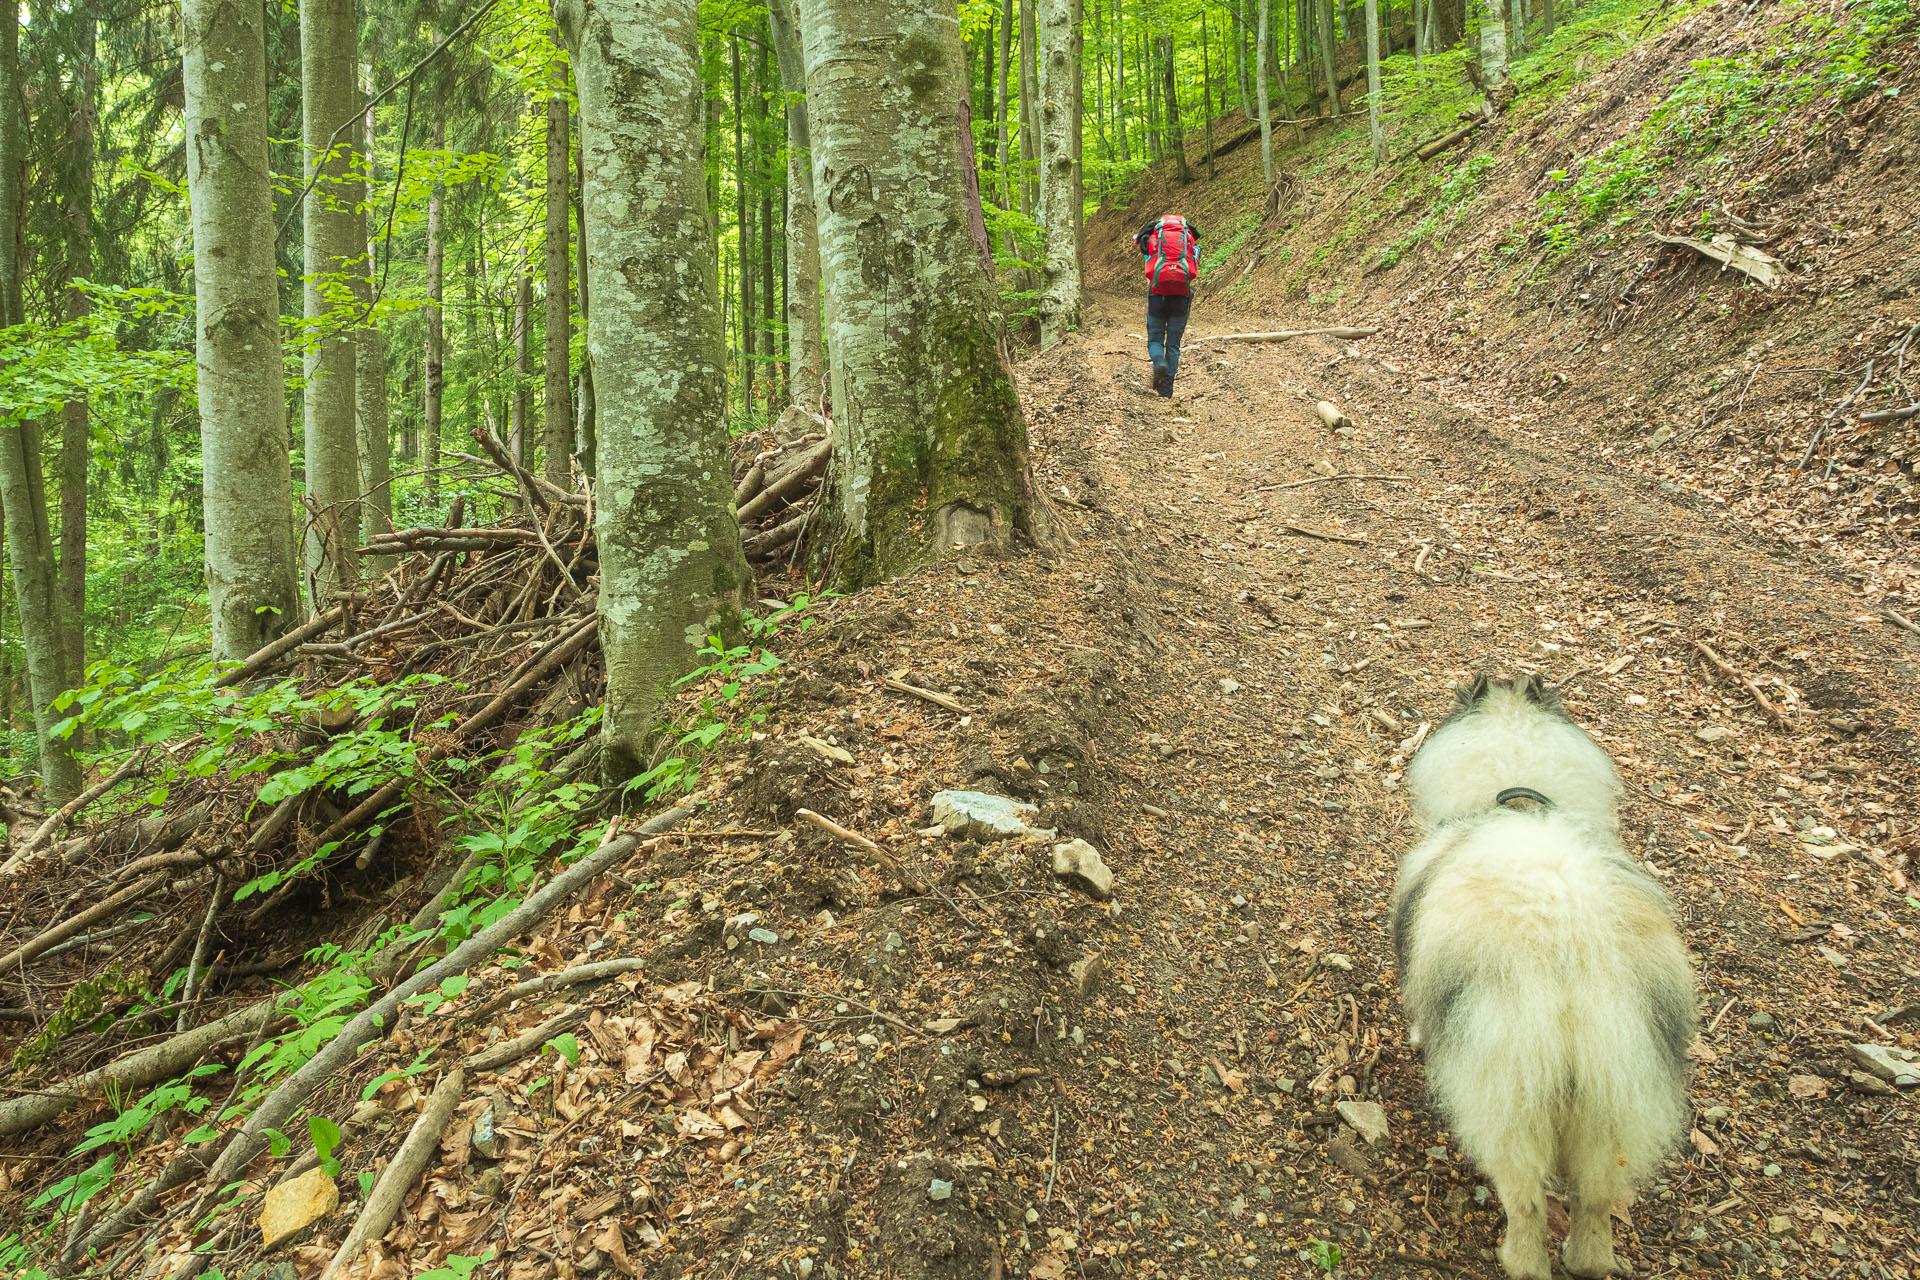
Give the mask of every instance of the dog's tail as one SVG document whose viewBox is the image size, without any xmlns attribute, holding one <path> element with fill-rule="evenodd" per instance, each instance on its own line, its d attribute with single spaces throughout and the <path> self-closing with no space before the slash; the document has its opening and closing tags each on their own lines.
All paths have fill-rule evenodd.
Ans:
<svg viewBox="0 0 1920 1280">
<path fill-rule="evenodd" d="M 1489 822 L 1515 837 L 1470 840 L 1434 866 L 1410 926 L 1405 979 L 1411 1012 L 1424 1035 L 1431 1089 L 1453 1123 L 1461 1146 L 1495 1177 L 1567 1178 L 1593 1195 L 1617 1199 L 1648 1179 L 1685 1122 L 1685 1052 L 1692 1039 L 1694 1014 L 1691 971 L 1659 889 L 1627 861 L 1594 848 L 1553 848 L 1587 843 L 1560 820 L 1515 814 Z"/>
</svg>

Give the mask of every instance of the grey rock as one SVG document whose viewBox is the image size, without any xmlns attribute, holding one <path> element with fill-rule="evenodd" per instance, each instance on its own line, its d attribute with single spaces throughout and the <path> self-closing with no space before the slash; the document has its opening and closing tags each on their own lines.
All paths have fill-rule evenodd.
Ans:
<svg viewBox="0 0 1920 1280">
<path fill-rule="evenodd" d="M 1379 1103 L 1349 1100 L 1342 1100 L 1336 1106 L 1336 1110 L 1343 1119 L 1370 1144 L 1380 1142 L 1388 1136 L 1388 1121 L 1384 1109 Z"/>
<path fill-rule="evenodd" d="M 764 944 L 773 944 L 779 942 L 780 936 L 777 932 L 764 928 L 754 928 L 748 934 L 749 939 L 754 942 Z"/>
<path fill-rule="evenodd" d="M 1069 965 L 1069 974 L 1074 982 L 1077 993 L 1084 999 L 1090 996 L 1097 989 L 1104 974 L 1104 962 L 1097 953 L 1082 957 Z"/>
<path fill-rule="evenodd" d="M 1851 1044 L 1846 1049 L 1847 1056 L 1865 1070 L 1897 1087 L 1908 1087 L 1920 1085 L 1920 1064 L 1912 1051 L 1890 1046 L 1870 1044 Z"/>
<path fill-rule="evenodd" d="M 1034 805 L 987 793 L 968 791 L 941 791 L 934 796 L 932 802 L 933 820 L 949 834 L 985 841 L 1054 836 L 1056 831 L 1032 827 L 1030 820 L 1038 817 L 1038 809 Z"/>
<path fill-rule="evenodd" d="M 1730 736 L 1731 730 L 1725 726 L 1709 725 L 1696 730 L 1694 737 L 1701 741 L 1709 743 L 1718 742 Z"/>
<path fill-rule="evenodd" d="M 1052 854 L 1053 869 L 1055 874 L 1075 879 L 1097 898 L 1104 900 L 1111 897 L 1114 876 L 1095 848 L 1084 840 L 1076 839 L 1053 846 Z"/>
<path fill-rule="evenodd" d="M 929 1185 L 928 1193 L 929 1199 L 937 1201 L 950 1199 L 953 1194 L 953 1185 L 951 1181 L 932 1179 Z"/>
<path fill-rule="evenodd" d="M 1761 1031 L 1770 1030 L 1775 1026 L 1775 1021 L 1771 1014 L 1763 1012 L 1756 1012 L 1748 1017 L 1747 1022 L 1750 1029 Z"/>
<path fill-rule="evenodd" d="M 780 416 L 772 428 L 777 441 L 784 446 L 793 444 L 808 434 L 824 434 L 829 431 L 829 424 L 815 412 L 797 404 L 789 406 Z"/>
<path fill-rule="evenodd" d="M 504 1155 L 507 1143 L 504 1127 L 511 1114 L 505 1096 L 497 1092 L 490 1096 L 488 1105 L 475 1120 L 470 1133 L 470 1146 L 475 1153 L 488 1160 L 498 1160 Z"/>
</svg>

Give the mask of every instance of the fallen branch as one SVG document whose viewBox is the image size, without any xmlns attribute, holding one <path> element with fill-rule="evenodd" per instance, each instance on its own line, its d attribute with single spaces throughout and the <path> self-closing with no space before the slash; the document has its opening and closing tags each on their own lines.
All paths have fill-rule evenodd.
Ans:
<svg viewBox="0 0 1920 1280">
<path fill-rule="evenodd" d="M 199 1205 L 190 1216 L 197 1216 L 211 1196 L 224 1187 L 259 1154 L 268 1140 L 266 1130 L 279 1130 L 320 1084 L 337 1074 L 369 1043 L 391 1033 L 399 1007 L 412 996 L 493 956 L 501 947 L 538 922 L 600 874 L 632 856 L 644 836 L 666 831 L 688 816 L 689 810 L 677 807 L 651 818 L 635 832 L 602 845 L 529 896 L 520 906 L 458 946 L 443 959 L 418 971 L 350 1020 L 332 1040 L 262 1100 L 245 1126 L 228 1139 L 208 1174 Z"/>
<path fill-rule="evenodd" d="M 971 714 L 971 710 L 949 696 L 888 677 L 883 677 L 882 683 L 884 687 L 919 698 L 956 713 L 964 715 Z"/>
<path fill-rule="evenodd" d="M 734 500 L 737 508 L 744 504 L 758 493 L 766 478 L 767 468 L 765 458 L 755 460 L 736 486 L 734 493 Z"/>
<path fill-rule="evenodd" d="M 1858 420 L 1864 423 L 1877 423 L 1898 420 L 1920 416 L 1920 402 L 1902 407 L 1861 413 Z"/>
<path fill-rule="evenodd" d="M 1330 401 L 1321 400 L 1316 403 L 1316 411 L 1330 429 L 1350 428 L 1354 425 L 1352 419 Z"/>
<path fill-rule="evenodd" d="M 0 1138 L 27 1131 L 50 1122 L 67 1110 L 110 1088 L 126 1094 L 183 1073 L 201 1061 L 209 1051 L 224 1043 L 252 1035 L 272 1011 L 276 998 L 268 998 L 143 1050 L 39 1091 L 0 1101 Z"/>
<path fill-rule="evenodd" d="M 810 510 L 793 517 L 782 523 L 743 540 L 742 547 L 744 554 L 752 559 L 772 554 L 797 540 L 807 524 L 811 514 Z"/>
<path fill-rule="evenodd" d="M 47 818 L 28 840 L 0 869 L 0 875 L 9 874 L 34 852 L 63 824 L 81 810 L 141 770 L 145 765 L 148 752 L 143 748 L 112 774 L 88 788 Z"/>
<path fill-rule="evenodd" d="M 645 961 L 636 957 L 627 957 L 582 965 L 520 982 L 492 997 L 477 1007 L 471 1016 L 483 1017 L 519 999 L 577 985 L 598 982 L 642 969 Z"/>
<path fill-rule="evenodd" d="M 168 878 L 163 872 L 145 878 L 116 892 L 20 945 L 0 959 L 0 974 L 11 973 L 59 943 L 80 933 L 89 925 L 114 914 L 127 905 L 158 889 Z"/>
<path fill-rule="evenodd" d="M 1257 493 L 1278 490 L 1288 490 L 1331 481 L 1371 481 L 1401 483 L 1413 483 L 1413 477 L 1401 475 L 1385 474 L 1353 474 L 1341 473 L 1327 476 L 1317 476 L 1295 482 L 1279 483 L 1259 487 L 1252 491 Z"/>
<path fill-rule="evenodd" d="M 512 1039 L 475 1052 L 463 1060 L 463 1068 L 474 1073 L 497 1072 L 538 1051 L 553 1038 L 584 1023 L 589 1015 L 586 1009 L 573 1008 L 542 1023 Z"/>
<path fill-rule="evenodd" d="M 1920 634 L 1920 625 L 1898 612 L 1890 608 L 1885 608 L 1881 611 L 1886 619 L 1903 629 L 1916 634 Z"/>
<path fill-rule="evenodd" d="M 367 1243 L 384 1237 L 412 1187 L 442 1139 L 464 1089 L 465 1072 L 457 1065 L 437 1085 L 397 1154 L 383 1172 L 367 1198 L 365 1206 L 321 1276 L 321 1280 L 334 1280 L 348 1267 Z"/>
<path fill-rule="evenodd" d="M 1369 539 L 1316 530 L 1289 523 L 1281 526 L 1282 532 L 1328 541 L 1353 544 L 1365 544 Z"/>
<path fill-rule="evenodd" d="M 1450 149 L 1470 136 L 1485 123 L 1485 118 L 1481 117 L 1439 136 L 1418 145 L 1413 152 L 1414 159 L 1420 162 L 1425 162 Z"/>
<path fill-rule="evenodd" d="M 306 624 L 296 628 L 258 650 L 238 667 L 218 678 L 214 683 L 214 688 L 219 689 L 234 687 L 251 679 L 272 662 L 298 646 L 311 640 L 344 621 L 347 615 L 347 603 L 341 603 L 318 615 Z"/>
<path fill-rule="evenodd" d="M 822 440 L 800 455 L 791 468 L 783 471 L 756 496 L 738 510 L 737 517 L 740 524 L 744 526 L 753 522 L 774 509 L 775 504 L 788 497 L 797 494 L 814 477 L 824 470 L 832 451 L 832 440 Z"/>
<path fill-rule="evenodd" d="M 888 853 L 874 842 L 835 823 L 810 809 L 803 808 L 795 810 L 795 815 L 851 846 L 862 851 L 897 881 L 913 893 L 923 894 L 927 892 L 926 886 L 904 868 Z"/>
<path fill-rule="evenodd" d="M 1778 260 L 1750 246 L 1741 244 L 1728 235 L 1717 236 L 1710 242 L 1688 237 L 1653 234 L 1653 239 L 1661 243 L 1688 248 L 1705 257 L 1741 272 L 1767 288 L 1771 288 L 1777 283 L 1781 267 Z"/>
<path fill-rule="evenodd" d="M 1351 339 L 1368 337 L 1379 333 L 1379 327 L 1352 327 L 1337 326 L 1308 329 L 1226 334 L 1197 339 L 1198 342 L 1230 342 L 1253 343 L 1281 342 L 1304 336 L 1327 336 Z"/>
<path fill-rule="evenodd" d="M 1789 728 L 1789 722 L 1784 715 L 1753 682 L 1735 670 L 1704 641 L 1695 640 L 1692 645 L 1722 677 L 1735 682 L 1742 686 L 1771 722 L 1781 728 Z"/>
</svg>

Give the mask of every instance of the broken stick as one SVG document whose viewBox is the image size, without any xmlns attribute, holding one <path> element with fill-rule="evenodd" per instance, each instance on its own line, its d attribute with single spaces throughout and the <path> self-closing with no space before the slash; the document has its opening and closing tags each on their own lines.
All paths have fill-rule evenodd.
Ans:
<svg viewBox="0 0 1920 1280">
<path fill-rule="evenodd" d="M 1356 339 L 1372 336 L 1380 332 L 1378 327 L 1333 326 L 1316 328 L 1216 335 L 1196 340 L 1200 342 L 1230 342 L 1253 343 L 1281 342 L 1304 336 L 1327 336 L 1348 339 Z"/>
<path fill-rule="evenodd" d="M 1363 537 L 1356 537 L 1316 530 L 1289 523 L 1281 526 L 1283 532 L 1329 541 L 1354 544 L 1365 544 L 1368 540 Z"/>
<path fill-rule="evenodd" d="M 384 1237 L 403 1203 L 443 1137 L 464 1089 L 465 1072 L 457 1065 L 438 1084 L 400 1149 L 368 1195 L 364 1208 L 320 1278 L 332 1280 L 344 1272 L 367 1243 Z"/>
<path fill-rule="evenodd" d="M 1782 712 L 1769 700 L 1756 684 L 1735 670 L 1704 641 L 1695 640 L 1692 645 L 1722 677 L 1735 682 L 1743 687 L 1770 721 L 1778 727 L 1784 728 L 1789 727 L 1789 722 Z"/>
<path fill-rule="evenodd" d="M 968 708 L 949 696 L 889 677 L 883 677 L 882 684 L 888 689 L 914 696 L 959 714 L 966 715 L 972 713 Z"/>
<path fill-rule="evenodd" d="M 1349 428 L 1354 425 L 1352 419 L 1330 401 L 1322 400 L 1316 403 L 1316 411 L 1330 429 Z"/>
<path fill-rule="evenodd" d="M 795 810 L 795 815 L 842 841 L 862 851 L 906 888 L 915 893 L 923 894 L 927 892 L 926 886 L 904 868 L 888 853 L 874 842 L 835 823 L 810 809 L 803 808 Z"/>
</svg>

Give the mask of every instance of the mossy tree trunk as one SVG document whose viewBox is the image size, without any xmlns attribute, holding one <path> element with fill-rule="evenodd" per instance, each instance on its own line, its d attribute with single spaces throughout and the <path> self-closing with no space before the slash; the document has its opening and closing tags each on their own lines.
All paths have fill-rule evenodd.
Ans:
<svg viewBox="0 0 1920 1280">
<path fill-rule="evenodd" d="M 596 387 L 597 508 L 595 529 L 600 555 L 599 627 L 609 677 L 604 735 L 609 777 L 628 777 L 646 767 L 647 747 L 671 682 L 694 666 L 709 634 L 734 632 L 751 578 L 740 547 L 727 450 L 725 344 L 720 308 L 717 253 L 709 221 L 698 8 L 694 0 L 562 0 L 557 16 L 574 60 L 584 170 L 583 205 L 589 232 L 583 270 L 595 303 L 588 316 L 587 337 Z"/>
<path fill-rule="evenodd" d="M 785 312 L 790 401 L 818 412 L 823 410 L 828 382 L 827 359 L 823 344 L 817 208 L 810 162 L 811 144 L 806 100 L 790 98 L 785 109 L 788 143 L 785 223 L 786 281 Z M 791 91 L 804 84 L 804 66 L 795 0 L 771 0 L 767 11 L 782 85 Z M 1004 168 L 1004 129 L 1002 159 Z"/>
<path fill-rule="evenodd" d="M 274 244 L 272 178 L 269 167 L 264 10 L 219 0 L 188 0 L 183 4 L 185 143 L 194 257 L 198 398 L 201 429 L 206 560 L 214 658 L 238 662 L 290 629 L 299 609 L 285 386 Z"/>
<path fill-rule="evenodd" d="M 966 72 L 955 10 L 936 0 L 807 0 L 803 36 L 834 396 L 836 462 L 815 545 L 832 557 L 833 579 L 847 588 L 882 580 L 968 544 L 1009 545 L 1017 531 L 1030 534 L 1033 509 L 1025 424 L 1002 352 L 989 283 L 973 251 L 964 192 L 964 139 L 957 128 Z"/>
<path fill-rule="evenodd" d="M 304 394 L 305 482 L 310 505 L 305 559 L 316 611 L 326 608 L 331 597 L 354 586 L 359 577 L 360 496 L 355 387 L 356 373 L 352 291 L 357 265 L 365 251 L 364 224 L 356 206 L 354 131 L 358 123 L 355 0 L 302 0 L 301 11 L 302 140 L 308 189 L 303 209 L 306 319 L 325 322 L 306 357 Z"/>
<path fill-rule="evenodd" d="M 1038 219 L 1046 243 L 1040 309 L 1042 349 L 1053 346 L 1079 324 L 1081 305 L 1081 270 L 1078 236 L 1078 209 L 1081 199 L 1081 174 L 1076 159 L 1081 117 L 1077 109 L 1080 62 L 1074 55 L 1074 34 L 1081 20 L 1081 0 L 1040 0 L 1039 114 L 1040 118 L 1040 194 Z"/>
</svg>

